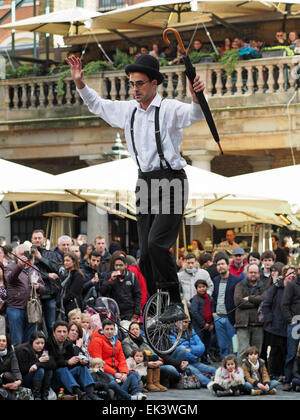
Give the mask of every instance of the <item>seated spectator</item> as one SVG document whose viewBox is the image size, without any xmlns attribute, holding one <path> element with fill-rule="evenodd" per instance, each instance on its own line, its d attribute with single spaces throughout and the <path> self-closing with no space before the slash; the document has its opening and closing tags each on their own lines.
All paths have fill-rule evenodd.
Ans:
<svg viewBox="0 0 300 420">
<path fill-rule="evenodd" d="M 243 369 L 238 366 L 238 361 L 234 354 L 228 354 L 222 361 L 222 366 L 217 369 L 213 382 L 212 380 L 207 386 L 210 391 L 215 393 L 218 397 L 229 396 L 238 396 L 244 389 L 244 374 Z"/>
<path fill-rule="evenodd" d="M 77 395 L 79 399 L 100 399 L 94 393 L 94 381 L 88 369 L 84 360 L 81 360 L 79 356 L 75 354 L 73 343 L 68 338 L 68 324 L 63 321 L 57 321 L 54 326 L 53 333 L 48 339 L 45 347 L 48 351 L 50 356 L 54 358 L 55 362 L 55 366 L 52 383 L 53 387 L 56 392 L 63 386 L 65 390 L 71 394 Z"/>
<path fill-rule="evenodd" d="M 265 361 L 259 358 L 259 353 L 258 349 L 254 346 L 247 348 L 245 354 L 245 358 L 242 363 L 242 367 L 244 372 L 245 382 L 244 388 L 249 394 L 257 396 L 257 395 L 266 394 L 273 395 L 277 393 L 276 387 L 278 384 L 278 382 L 274 380 L 271 381 L 265 364 Z"/>
<path fill-rule="evenodd" d="M 0 335 L 5 335 L 6 331 L 6 321 L 5 319 L 6 309 L 7 291 L 4 278 L 4 266 L 0 261 Z"/>
<path fill-rule="evenodd" d="M 130 357 L 126 358 L 126 362 L 130 371 L 136 372 L 139 376 L 139 380 L 142 381 L 144 387 L 147 381 L 147 371 L 148 373 L 147 362 L 148 358 L 146 352 L 142 350 L 137 348 L 132 353 Z M 168 388 L 160 389 L 156 387 L 153 389 L 149 388 L 143 388 L 143 392 L 154 391 L 166 391 L 167 389 Z M 157 369 L 152 369 L 153 374 L 154 374 L 157 370 L 159 375 L 159 368 L 155 368 Z M 153 385 L 153 381 L 152 384 L 150 385 Z"/>
<path fill-rule="evenodd" d="M 245 276 L 244 271 L 247 265 L 247 260 L 243 257 L 245 256 L 245 252 L 243 248 L 237 247 L 233 249 L 232 256 L 232 261 L 230 262 L 229 269 L 230 273 L 234 276 L 239 277 L 244 280 Z"/>
<path fill-rule="evenodd" d="M 235 242 L 235 238 L 236 236 L 235 232 L 231 229 L 228 229 L 226 232 L 226 240 L 220 243 L 219 246 L 222 247 L 223 247 L 231 251 L 233 251 L 234 248 L 239 247 L 239 244 Z"/>
<path fill-rule="evenodd" d="M 80 324 L 71 321 L 68 325 L 68 339 L 72 342 L 75 355 L 79 357 L 82 364 L 88 366 L 91 358 L 90 357 L 87 347 L 84 346 L 83 335 L 83 330 Z"/>
<path fill-rule="evenodd" d="M 288 44 L 287 40 L 286 39 L 286 34 L 282 31 L 277 31 L 275 36 L 275 40 L 273 41 L 271 46 L 287 46 Z"/>
<path fill-rule="evenodd" d="M 111 379 L 118 383 L 124 392 L 123 399 L 132 399 L 137 400 L 146 399 L 146 396 L 140 391 L 138 375 L 134 372 L 129 372 L 125 357 L 123 352 L 121 343 L 115 335 L 115 326 L 112 320 L 107 319 L 103 321 L 103 331 L 98 330 L 94 331 L 88 350 L 92 358 L 101 358 L 105 363 L 103 371 L 110 375 Z"/>
<path fill-rule="evenodd" d="M 45 287 L 39 272 L 33 268 L 34 257 L 31 253 L 28 259 L 25 253 L 28 249 L 23 245 L 19 245 L 16 249 L 17 262 L 8 265 L 5 270 L 4 275 L 7 288 L 7 307 L 6 311 L 8 320 L 11 338 L 14 346 L 29 341 L 32 333 L 37 330 L 37 324 L 32 324 L 28 322 L 27 311 L 27 304 L 31 296 L 32 286 L 36 289 L 38 296 L 42 295 L 45 291 Z"/>
<path fill-rule="evenodd" d="M 103 285 L 103 289 L 106 288 L 105 296 L 110 297 L 116 301 L 119 307 L 121 320 L 138 320 L 140 316 L 141 300 L 141 291 L 137 277 L 133 273 L 128 270 L 125 258 L 122 255 L 115 257 L 112 261 L 113 270 L 110 274 L 109 280 L 104 280 Z"/>
<path fill-rule="evenodd" d="M 185 369 L 181 369 L 181 362 L 168 355 L 157 355 L 151 348 L 144 337 L 141 333 L 141 330 L 138 322 L 134 321 L 129 324 L 129 333 L 126 338 L 122 340 L 122 347 L 125 357 L 129 358 L 132 354 L 134 350 L 139 349 L 146 352 L 148 358 L 147 367 L 148 365 L 147 384 L 147 388 L 152 391 L 165 390 L 160 381 L 160 376 L 164 382 L 176 382 L 180 379 L 180 374 Z M 160 369 L 160 373 L 158 372 L 153 376 L 153 372 L 149 372 L 150 369 Z"/>
<path fill-rule="evenodd" d="M 224 53 L 226 51 L 230 50 L 232 48 L 231 43 L 232 45 L 231 39 L 228 37 L 227 36 L 224 40 L 224 45 L 221 46 L 220 51 L 220 53 L 221 57 Z"/>
<path fill-rule="evenodd" d="M 203 52 L 204 50 L 203 45 L 201 41 L 202 40 L 196 39 L 195 39 L 193 43 L 193 47 L 192 51 L 195 52 Z"/>
<path fill-rule="evenodd" d="M 207 352 L 210 347 L 211 337 L 211 333 L 214 328 L 214 324 L 212 315 L 215 311 L 214 302 L 210 296 L 207 293 L 208 286 L 206 280 L 199 279 L 194 284 L 196 291 L 196 295 L 192 298 L 190 312 L 192 320 L 192 325 L 194 329 L 198 335 L 205 346 L 205 350 L 201 359 L 202 362 L 206 363 L 210 362 L 209 357 Z"/>
<path fill-rule="evenodd" d="M 181 355 L 176 354 L 175 358 L 183 360 L 187 360 L 189 363 L 188 368 L 192 373 L 197 375 L 202 387 L 206 387 L 210 380 L 207 376 L 214 376 L 216 371 L 214 367 L 206 365 L 206 364 L 199 362 L 199 358 L 203 355 L 205 348 L 203 343 L 200 338 L 192 328 L 188 319 L 183 321 L 183 329 L 182 336 L 179 341 L 178 345 L 181 351 Z M 172 342 L 175 342 L 176 337 L 171 334 L 170 337 Z M 184 348 L 185 352 L 183 354 L 182 352 Z"/>
<path fill-rule="evenodd" d="M 16 354 L 18 361 L 20 370 L 23 377 L 22 385 L 27 388 L 31 389 L 35 400 L 47 400 L 49 393 L 53 374 L 53 370 L 55 367 L 55 363 L 54 358 L 49 356 L 49 355 L 45 348 L 46 339 L 44 333 L 40 331 L 33 333 L 28 343 L 21 344 L 16 347 Z"/>
<path fill-rule="evenodd" d="M 208 285 L 208 294 L 211 296 L 213 292 L 214 286 L 209 274 L 206 270 L 199 268 L 199 264 L 196 260 L 195 255 L 190 253 L 185 256 L 184 260 L 185 262 L 183 266 L 183 270 L 177 274 L 178 276 L 180 286 L 182 290 L 182 299 L 184 299 L 190 308 L 191 301 L 195 293 L 194 285 L 196 280 L 201 279 L 206 281 Z"/>
<path fill-rule="evenodd" d="M 153 43 L 155 44 L 152 44 L 152 50 L 148 53 L 153 56 L 157 59 L 159 59 L 160 54 L 159 49 L 159 45 L 157 43 Z"/>
<path fill-rule="evenodd" d="M 110 388 L 110 384 L 113 382 L 110 376 L 104 372 L 105 362 L 100 358 L 93 358 L 91 361 L 91 366 L 89 370 L 94 380 L 95 384 L 95 389 L 98 395 L 103 398 L 111 400 L 114 399 L 115 395 L 114 391 Z M 121 399 L 121 394 L 116 393 L 116 397 L 120 397 Z"/>
<path fill-rule="evenodd" d="M 9 400 L 15 400 L 15 392 L 20 386 L 22 382 L 22 376 L 20 371 L 18 361 L 14 349 L 12 345 L 9 337 L 5 335 L 0 335 L 0 399 Z"/>
</svg>

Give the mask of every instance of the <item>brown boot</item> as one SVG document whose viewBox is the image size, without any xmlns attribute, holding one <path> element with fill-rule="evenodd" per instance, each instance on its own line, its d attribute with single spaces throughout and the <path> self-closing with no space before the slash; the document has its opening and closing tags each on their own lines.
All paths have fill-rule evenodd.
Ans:
<svg viewBox="0 0 300 420">
<path fill-rule="evenodd" d="M 149 369 L 148 367 L 147 372 L 147 388 L 149 392 L 157 392 L 161 390 L 156 386 L 154 385 L 153 381 L 154 373 L 155 369 Z"/>
<path fill-rule="evenodd" d="M 160 369 L 158 368 L 154 369 L 153 370 L 153 382 L 156 387 L 159 388 L 160 391 L 167 391 L 168 389 L 162 385 L 160 383 Z"/>
</svg>

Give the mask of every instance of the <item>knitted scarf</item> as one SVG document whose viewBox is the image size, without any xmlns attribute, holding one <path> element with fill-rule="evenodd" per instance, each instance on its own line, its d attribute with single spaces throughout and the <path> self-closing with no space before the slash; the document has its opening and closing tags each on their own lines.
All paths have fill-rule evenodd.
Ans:
<svg viewBox="0 0 300 420">
<path fill-rule="evenodd" d="M 259 362 L 258 360 L 256 364 L 254 364 L 249 360 L 248 360 L 250 364 L 251 372 L 251 378 L 257 381 L 260 381 L 259 364 Z"/>
</svg>

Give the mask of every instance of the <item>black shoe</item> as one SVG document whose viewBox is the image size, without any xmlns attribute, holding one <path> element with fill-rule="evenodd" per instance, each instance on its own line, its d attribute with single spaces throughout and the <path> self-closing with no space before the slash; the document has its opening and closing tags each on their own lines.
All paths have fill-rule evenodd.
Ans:
<svg viewBox="0 0 300 420">
<path fill-rule="evenodd" d="M 184 320 L 188 318 L 187 314 L 184 311 L 181 305 L 182 304 L 177 303 L 173 304 L 171 303 L 163 313 L 160 317 L 159 320 L 162 322 L 167 322 L 165 323 Z"/>
</svg>

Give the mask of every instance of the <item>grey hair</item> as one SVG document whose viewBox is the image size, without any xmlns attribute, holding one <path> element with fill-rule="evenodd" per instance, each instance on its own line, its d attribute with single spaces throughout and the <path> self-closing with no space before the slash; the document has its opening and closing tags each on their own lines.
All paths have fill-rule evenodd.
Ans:
<svg viewBox="0 0 300 420">
<path fill-rule="evenodd" d="M 70 236 L 66 235 L 63 235 L 59 237 L 58 240 L 58 244 L 63 241 L 68 240 L 72 242 L 72 238 Z"/>
</svg>

